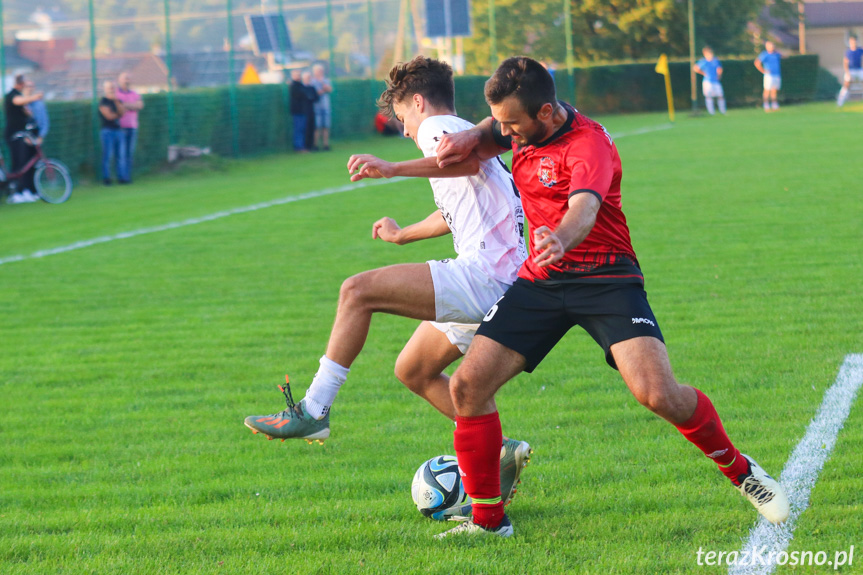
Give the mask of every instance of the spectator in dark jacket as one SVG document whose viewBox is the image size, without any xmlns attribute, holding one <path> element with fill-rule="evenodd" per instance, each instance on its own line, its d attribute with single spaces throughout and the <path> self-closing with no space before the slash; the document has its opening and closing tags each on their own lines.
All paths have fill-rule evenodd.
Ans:
<svg viewBox="0 0 863 575">
<path fill-rule="evenodd" d="M 312 73 L 307 70 L 302 73 L 301 79 L 306 97 L 304 112 L 306 117 L 305 148 L 309 150 L 318 150 L 314 145 L 314 138 L 316 127 L 314 105 L 317 101 L 319 97 L 317 90 L 312 84 Z"/>
<path fill-rule="evenodd" d="M 17 75 L 13 87 L 4 97 L 4 109 L 6 124 L 4 136 L 11 154 L 12 171 L 20 171 L 32 157 L 33 153 L 32 146 L 23 138 L 15 138 L 15 134 L 26 130 L 27 123 L 32 119 L 27 106 L 42 99 L 42 93 L 38 92 L 25 95 L 26 78 L 22 75 Z M 29 170 L 18 182 L 18 191 L 7 199 L 11 203 L 20 203 L 38 201 L 38 197 L 31 191 L 34 187 L 33 178 L 33 170 Z"/>
<path fill-rule="evenodd" d="M 291 70 L 290 93 L 290 113 L 292 117 L 292 123 L 293 131 L 292 138 L 294 150 L 298 152 L 304 152 L 308 151 L 305 144 L 306 132 L 306 107 L 307 97 L 305 89 L 301 81 L 301 71 L 298 69 Z"/>
</svg>

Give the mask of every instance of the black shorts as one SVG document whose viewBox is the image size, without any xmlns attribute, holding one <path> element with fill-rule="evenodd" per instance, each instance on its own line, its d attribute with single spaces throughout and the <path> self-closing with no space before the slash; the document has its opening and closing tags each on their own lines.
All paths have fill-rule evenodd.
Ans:
<svg viewBox="0 0 863 575">
<path fill-rule="evenodd" d="M 648 303 L 646 293 L 639 283 L 548 283 L 538 284 L 519 278 L 485 316 L 477 332 L 526 357 L 525 371 L 532 372 L 548 353 L 571 327 L 578 325 L 585 329 L 603 349 L 608 365 L 617 369 L 610 350 L 612 345 L 635 337 L 648 336 L 664 341 L 657 321 Z"/>
</svg>

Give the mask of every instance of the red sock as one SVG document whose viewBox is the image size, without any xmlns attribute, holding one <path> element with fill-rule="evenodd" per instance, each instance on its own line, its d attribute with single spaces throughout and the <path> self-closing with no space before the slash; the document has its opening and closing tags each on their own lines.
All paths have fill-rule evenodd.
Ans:
<svg viewBox="0 0 863 575">
<path fill-rule="evenodd" d="M 696 410 L 690 419 L 676 427 L 687 439 L 703 451 L 705 455 L 716 462 L 721 472 L 725 475 L 737 486 L 738 476 L 744 474 L 748 471 L 748 463 L 731 442 L 710 399 L 699 390 L 695 389 L 697 396 Z"/>
<path fill-rule="evenodd" d="M 456 428 L 454 432 L 454 444 L 465 490 L 472 499 L 472 514 L 474 522 L 484 527 L 493 528 L 499 525 L 504 515 L 503 505 L 500 490 L 500 454 L 502 442 L 501 425 L 498 412 L 476 417 L 464 417 L 456 416 Z"/>
</svg>

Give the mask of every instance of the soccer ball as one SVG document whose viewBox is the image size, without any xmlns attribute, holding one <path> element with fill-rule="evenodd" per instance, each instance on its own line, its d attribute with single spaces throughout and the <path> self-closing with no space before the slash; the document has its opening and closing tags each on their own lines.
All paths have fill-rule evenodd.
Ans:
<svg viewBox="0 0 863 575">
<path fill-rule="evenodd" d="M 467 516 L 471 510 L 471 499 L 464 491 L 456 456 L 442 455 L 430 459 L 422 464 L 414 475 L 411 488 L 412 498 L 418 509 L 424 516 L 437 520 L 446 520 L 452 516 L 458 515 Z"/>
</svg>

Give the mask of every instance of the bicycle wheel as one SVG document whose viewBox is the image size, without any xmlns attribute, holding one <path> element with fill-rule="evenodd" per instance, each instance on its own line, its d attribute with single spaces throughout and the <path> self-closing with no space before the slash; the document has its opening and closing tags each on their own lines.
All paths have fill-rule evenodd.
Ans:
<svg viewBox="0 0 863 575">
<path fill-rule="evenodd" d="M 72 190 L 72 180 L 67 168 L 61 162 L 49 159 L 42 162 L 38 166 L 34 175 L 34 182 L 36 191 L 40 198 L 47 202 L 56 204 L 64 202 L 70 197 Z"/>
</svg>

